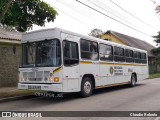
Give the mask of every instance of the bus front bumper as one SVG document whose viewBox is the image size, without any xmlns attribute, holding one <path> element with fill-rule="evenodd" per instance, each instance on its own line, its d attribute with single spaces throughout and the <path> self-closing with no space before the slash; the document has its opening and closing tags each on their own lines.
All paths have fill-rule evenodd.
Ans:
<svg viewBox="0 0 160 120">
<path fill-rule="evenodd" d="M 21 90 L 40 90 L 47 91 L 58 92 L 62 92 L 62 84 L 32 84 L 22 83 L 18 83 L 18 89 Z"/>
</svg>

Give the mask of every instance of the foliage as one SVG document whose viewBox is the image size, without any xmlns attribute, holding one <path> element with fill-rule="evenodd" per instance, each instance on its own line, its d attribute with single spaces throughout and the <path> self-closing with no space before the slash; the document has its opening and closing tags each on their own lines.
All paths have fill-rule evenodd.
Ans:
<svg viewBox="0 0 160 120">
<path fill-rule="evenodd" d="M 90 36 L 97 37 L 100 35 L 102 35 L 104 32 L 100 29 L 94 28 L 96 29 L 91 30 L 91 33 L 89 33 Z"/>
<path fill-rule="evenodd" d="M 159 54 L 160 54 L 160 47 L 156 48 L 155 48 L 150 51 L 155 55 L 155 56 Z"/>
<path fill-rule="evenodd" d="M 153 40 L 157 43 L 157 46 L 160 45 L 160 32 L 159 30 L 158 35 L 152 37 L 156 39 Z"/>
<path fill-rule="evenodd" d="M 10 26 L 21 32 L 24 32 L 30 29 L 32 29 L 33 25 L 35 24 L 39 26 L 44 26 L 46 22 L 53 22 L 56 17 L 58 14 L 50 5 L 46 3 L 41 0 L 13 0 L 3 19 L 1 23 L 4 26 Z M 0 11 L 4 10 L 3 9 L 3 6 L 0 6 Z M 6 0 L 0 0 L 3 1 L 3 5 L 4 4 Z"/>
<path fill-rule="evenodd" d="M 158 5 L 155 10 L 156 10 L 157 14 L 160 14 L 160 5 Z"/>
<path fill-rule="evenodd" d="M 149 77 L 150 79 L 155 78 L 160 78 L 160 72 L 152 74 L 149 75 Z"/>
<path fill-rule="evenodd" d="M 156 48 L 151 50 L 151 51 L 155 56 L 154 63 L 160 65 L 160 47 Z M 154 42 L 158 43 L 157 44 L 158 47 L 160 44 L 160 32 L 159 30 L 158 35 L 154 36 L 153 35 L 154 41 Z M 157 14 L 160 14 L 160 5 L 158 5 L 155 10 L 156 10 Z"/>
</svg>

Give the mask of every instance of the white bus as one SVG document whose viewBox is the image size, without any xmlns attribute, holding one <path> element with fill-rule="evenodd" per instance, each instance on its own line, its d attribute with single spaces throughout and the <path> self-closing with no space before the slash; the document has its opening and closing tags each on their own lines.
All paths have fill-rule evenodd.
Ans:
<svg viewBox="0 0 160 120">
<path fill-rule="evenodd" d="M 133 87 L 140 80 L 148 78 L 148 67 L 147 52 L 143 50 L 123 45 L 100 39 L 71 32 L 57 28 L 48 29 L 25 33 L 22 37 L 22 64 L 19 70 L 19 78 L 18 89 L 41 90 L 45 91 L 61 93 L 68 92 L 80 92 L 83 97 L 89 97 L 92 93 L 93 89 L 119 85 L 128 84 Z"/>
</svg>

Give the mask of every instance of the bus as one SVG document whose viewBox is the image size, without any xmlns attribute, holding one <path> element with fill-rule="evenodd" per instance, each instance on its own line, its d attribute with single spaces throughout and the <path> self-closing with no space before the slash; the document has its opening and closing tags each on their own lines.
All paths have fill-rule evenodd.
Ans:
<svg viewBox="0 0 160 120">
<path fill-rule="evenodd" d="M 127 84 L 134 87 L 138 81 L 148 78 L 148 62 L 147 51 L 116 43 L 113 42 L 79 34 L 58 28 L 54 28 L 50 29 L 39 30 L 31 32 L 24 33 L 21 40 L 22 46 L 22 62 L 19 68 L 19 76 L 18 89 L 23 90 L 39 90 L 56 93 L 62 93 L 77 92 L 81 93 L 82 97 L 87 97 L 91 95 L 94 89 Z"/>
</svg>

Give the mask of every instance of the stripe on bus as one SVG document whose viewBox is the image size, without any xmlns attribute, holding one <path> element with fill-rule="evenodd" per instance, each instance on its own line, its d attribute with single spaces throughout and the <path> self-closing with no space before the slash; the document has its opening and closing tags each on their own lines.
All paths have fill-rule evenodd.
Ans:
<svg viewBox="0 0 160 120">
<path fill-rule="evenodd" d="M 102 86 L 96 86 L 96 89 L 109 87 L 121 85 L 125 85 L 131 83 L 129 82 L 125 82 L 121 83 L 113 84 Z"/>
<path fill-rule="evenodd" d="M 62 70 L 62 67 L 60 67 L 56 69 L 53 71 L 53 75 L 54 74 Z"/>
</svg>

